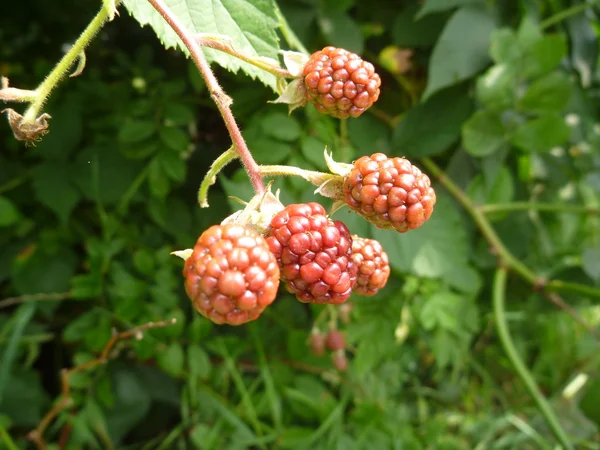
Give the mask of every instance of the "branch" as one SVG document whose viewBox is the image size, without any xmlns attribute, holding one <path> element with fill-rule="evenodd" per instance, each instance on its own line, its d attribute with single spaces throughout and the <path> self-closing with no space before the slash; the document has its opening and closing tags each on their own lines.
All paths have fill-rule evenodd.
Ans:
<svg viewBox="0 0 600 450">
<path fill-rule="evenodd" d="M 11 297 L 0 300 L 0 309 L 30 301 L 58 301 L 66 299 L 71 297 L 71 292 L 63 292 L 59 293 L 43 293 Z"/>
<path fill-rule="evenodd" d="M 506 267 L 500 267 L 496 272 L 494 282 L 493 293 L 494 315 L 498 334 L 503 347 L 512 365 L 528 391 L 534 400 L 552 432 L 565 450 L 572 450 L 573 447 L 550 405 L 538 387 L 533 377 L 520 357 L 511 338 L 505 315 L 505 298 L 507 271 Z"/>
<path fill-rule="evenodd" d="M 225 93 L 212 71 L 204 55 L 201 47 L 192 33 L 190 33 L 171 10 L 167 6 L 162 0 L 147 0 L 165 20 L 181 40 L 189 52 L 205 81 L 212 98 L 216 104 L 220 112 L 231 137 L 234 146 L 246 170 L 257 195 L 265 192 L 265 188 L 260 175 L 259 168 L 248 148 L 231 110 L 232 99 Z"/>
<path fill-rule="evenodd" d="M 485 215 L 484 208 L 473 202 L 462 189 L 455 184 L 441 169 L 431 158 L 422 158 L 422 163 L 428 170 L 465 209 L 473 219 L 499 259 L 501 264 L 517 273 L 536 288 L 545 292 L 556 292 L 580 294 L 600 299 L 600 289 L 585 285 L 557 280 L 548 281 L 538 275 L 513 255 L 504 244 Z"/>
<path fill-rule="evenodd" d="M 151 322 L 126 331 L 120 332 L 113 331 L 113 335 L 104 348 L 99 357 L 95 359 L 69 369 L 63 369 L 61 372 L 61 394 L 60 398 L 51 408 L 42 419 L 36 428 L 28 434 L 28 438 L 35 443 L 39 450 L 46 450 L 46 444 L 43 438 L 43 434 L 47 428 L 60 412 L 70 407 L 73 403 L 70 393 L 71 389 L 70 380 L 71 375 L 105 363 L 109 360 L 109 353 L 117 342 L 132 337 L 139 339 L 143 338 L 143 331 L 154 328 L 159 328 L 168 326 L 176 323 L 176 318 L 170 320 L 157 322 Z"/>
</svg>

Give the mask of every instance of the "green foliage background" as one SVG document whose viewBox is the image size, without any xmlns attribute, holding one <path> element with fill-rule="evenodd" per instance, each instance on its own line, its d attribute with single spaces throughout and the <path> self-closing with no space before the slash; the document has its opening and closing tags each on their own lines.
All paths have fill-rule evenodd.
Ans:
<svg viewBox="0 0 600 450">
<path fill-rule="evenodd" d="M 61 413 L 44 434 L 49 448 L 182 449 L 521 449 L 552 448 L 553 437 L 509 361 L 497 337 L 491 302 L 493 274 L 498 262 L 477 223 L 453 193 L 435 181 L 438 202 L 431 220 L 421 229 L 404 234 L 378 230 L 345 209 L 336 213 L 355 233 L 380 239 L 390 257 L 393 275 L 387 287 L 375 298 L 355 298 L 350 324 L 342 325 L 349 342 L 350 370 L 338 374 L 328 357 L 317 357 L 308 352 L 307 337 L 322 308 L 302 305 L 284 292 L 257 322 L 238 328 L 214 326 L 194 311 L 182 288 L 181 262 L 168 252 L 192 246 L 199 234 L 237 208 L 226 196 L 248 199 L 251 189 L 245 174 L 232 164 L 209 193 L 210 209 L 199 209 L 195 191 L 212 161 L 231 144 L 224 125 L 194 66 L 176 49 L 165 50 L 150 27 L 141 28 L 122 6 L 119 17 L 104 28 L 87 50 L 87 66 L 81 76 L 64 80 L 43 110 L 51 114 L 50 132 L 37 146 L 26 148 L 14 139 L 6 121 L 0 123 L 0 299 L 0 404 L 0 448 L 31 448 L 26 433 L 35 428 L 60 393 L 60 371 L 97 357 L 115 330 L 126 330 L 147 322 L 178 318 L 176 325 L 144 332 L 143 338 L 120 342 L 110 363 L 71 376 L 73 407 Z M 339 121 L 321 116 L 311 107 L 288 114 L 285 106 L 266 103 L 275 98 L 274 80 L 254 68 L 249 77 L 230 60 L 211 51 L 217 76 L 234 101 L 233 110 L 257 162 L 325 170 L 322 149 L 327 145 L 340 161 L 379 151 L 409 158 L 431 175 L 433 161 L 483 211 L 510 252 L 543 279 L 559 279 L 600 289 L 600 143 L 597 10 L 576 1 L 380 0 L 279 0 L 281 11 L 302 43 L 312 52 L 331 44 L 358 52 L 376 65 L 383 81 L 381 98 L 369 113 L 348 122 L 347 135 L 340 135 Z M 508 321 L 518 350 L 577 448 L 600 449 L 599 338 L 513 273 L 507 291 Z M 25 0 L 4 8 L 0 22 L 0 71 L 15 86 L 33 90 L 94 15 L 100 2 Z M 264 39 L 246 39 L 259 56 L 277 57 L 277 45 L 286 48 L 273 2 L 256 0 L 257 12 L 225 0 L 215 4 L 238 14 L 233 22 L 252 27 L 259 18 L 269 25 Z M 600 333 L 600 308 L 591 295 L 567 293 L 561 296 L 593 329 Z M 314 187 L 296 178 L 276 181 L 285 203 L 314 200 Z M 582 373 L 589 379 L 574 398 L 563 396 L 563 388 Z M 205 5 L 191 22 L 200 29 L 223 15 L 209 16 Z M 225 32 L 243 40 L 252 34 L 228 24 Z M 127 0 L 126 7 L 138 12 L 148 5 L 141 0 Z M 522 202 L 546 204 L 545 209 L 527 209 Z M 410 70 L 404 70 L 407 48 L 412 51 Z"/>
</svg>

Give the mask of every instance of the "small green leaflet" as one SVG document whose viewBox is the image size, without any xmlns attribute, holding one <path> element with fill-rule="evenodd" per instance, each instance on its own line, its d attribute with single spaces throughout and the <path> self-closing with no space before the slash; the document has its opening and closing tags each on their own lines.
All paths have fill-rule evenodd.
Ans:
<svg viewBox="0 0 600 450">
<path fill-rule="evenodd" d="M 164 0 L 164 2 L 192 34 L 202 33 L 228 36 L 236 50 L 255 57 L 278 58 L 279 45 L 276 31 L 279 25 L 276 14 L 276 6 L 273 0 L 251 0 L 247 1 L 231 0 L 190 0 L 183 2 L 176 0 Z M 179 47 L 187 54 L 189 54 L 179 38 L 147 0 L 124 0 L 123 3 L 132 16 L 142 25 L 150 25 L 166 48 Z M 209 62 L 214 62 L 235 73 L 240 69 L 253 78 L 258 79 L 274 90 L 276 89 L 276 79 L 274 75 L 217 50 L 202 48 Z"/>
</svg>

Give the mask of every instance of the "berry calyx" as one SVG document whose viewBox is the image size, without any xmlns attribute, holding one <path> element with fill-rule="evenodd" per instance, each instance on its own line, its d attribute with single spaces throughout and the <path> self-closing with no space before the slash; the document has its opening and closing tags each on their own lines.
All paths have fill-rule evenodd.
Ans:
<svg viewBox="0 0 600 450">
<path fill-rule="evenodd" d="M 352 257 L 358 267 L 357 283 L 354 288 L 354 292 L 360 295 L 371 296 L 376 294 L 386 284 L 390 274 L 390 269 L 388 256 L 383 249 L 380 243 L 374 239 L 362 238 L 357 236 L 353 236 L 353 252 Z"/>
<path fill-rule="evenodd" d="M 255 319 L 275 300 L 279 283 L 279 267 L 264 238 L 254 231 L 244 226 L 233 224 L 211 226 L 198 239 L 191 255 L 187 258 L 183 272 L 185 279 L 185 288 L 196 309 L 204 316 L 218 324 L 240 325 Z"/>
<path fill-rule="evenodd" d="M 337 330 L 332 330 L 327 334 L 326 341 L 326 345 L 329 350 L 334 351 L 344 349 L 346 344 L 344 336 Z"/>
<path fill-rule="evenodd" d="M 362 60 L 358 55 L 343 49 L 329 46 L 312 54 L 303 69 L 304 85 L 306 92 L 306 99 L 314 104 L 318 111 L 341 119 L 360 116 L 366 110 L 379 98 L 381 81 L 372 64 Z"/>
<path fill-rule="evenodd" d="M 287 289 L 303 302 L 321 304 L 340 304 L 348 299 L 356 282 L 357 267 L 351 257 L 352 241 L 349 230 L 342 222 L 329 220 L 324 209 L 320 204 L 314 203 L 288 205 L 271 219 L 271 229 L 266 240 L 270 249 L 275 256 L 280 266 L 281 278 L 286 284 Z"/>
<path fill-rule="evenodd" d="M 386 229 L 392 228 L 399 232 L 403 232 L 420 227 L 430 218 L 436 201 L 436 196 L 428 176 L 406 159 L 399 157 L 388 158 L 385 154 L 377 153 L 370 156 L 363 156 L 355 162 L 349 174 L 343 180 L 343 199 L 348 206 L 379 228 Z"/>
</svg>

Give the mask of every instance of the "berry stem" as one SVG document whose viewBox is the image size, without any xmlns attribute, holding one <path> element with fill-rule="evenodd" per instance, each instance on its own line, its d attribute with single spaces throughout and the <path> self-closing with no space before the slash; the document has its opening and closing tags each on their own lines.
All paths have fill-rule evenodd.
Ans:
<svg viewBox="0 0 600 450">
<path fill-rule="evenodd" d="M 519 354 L 510 335 L 505 313 L 505 301 L 507 270 L 505 267 L 500 267 L 496 272 L 494 281 L 493 292 L 494 317 L 499 338 L 510 361 L 521 380 L 534 400 L 552 432 L 565 450 L 572 450 L 573 447 L 566 433 L 557 418 L 551 406 L 540 390 L 535 381 Z"/>
<path fill-rule="evenodd" d="M 274 75 L 289 78 L 293 78 L 293 75 L 288 71 L 263 59 L 249 56 L 234 49 L 231 44 L 208 36 L 196 36 L 197 43 L 202 46 L 211 48 L 228 54 L 255 66 Z"/>
<path fill-rule="evenodd" d="M 231 110 L 232 99 L 225 93 L 211 69 L 207 61 L 200 45 L 195 38 L 178 19 L 162 0 L 147 0 L 165 20 L 181 40 L 189 52 L 205 81 L 213 100 L 217 106 L 228 130 L 234 146 L 243 164 L 257 195 L 265 192 L 265 188 L 260 174 L 259 167 L 248 148 Z"/>
<path fill-rule="evenodd" d="M 200 207 L 204 208 L 209 206 L 207 199 L 209 187 L 216 182 L 216 177 L 227 164 L 237 158 L 238 154 L 233 146 L 217 158 L 212 164 L 209 170 L 205 176 L 198 191 L 198 200 Z"/>
<path fill-rule="evenodd" d="M 308 181 L 317 186 L 319 186 L 325 182 L 336 178 L 336 175 L 322 172 L 306 170 L 294 166 L 276 165 L 263 165 L 259 167 L 260 174 L 262 177 L 275 176 L 295 176 L 300 177 Z"/>
<path fill-rule="evenodd" d="M 35 96 L 29 107 L 24 113 L 23 118 L 23 123 L 33 123 L 39 115 L 41 108 L 52 91 L 75 61 L 80 58 L 85 48 L 105 23 L 108 17 L 109 13 L 108 9 L 103 5 L 100 10 L 85 29 L 69 50 L 65 54 L 35 91 Z"/>
</svg>

